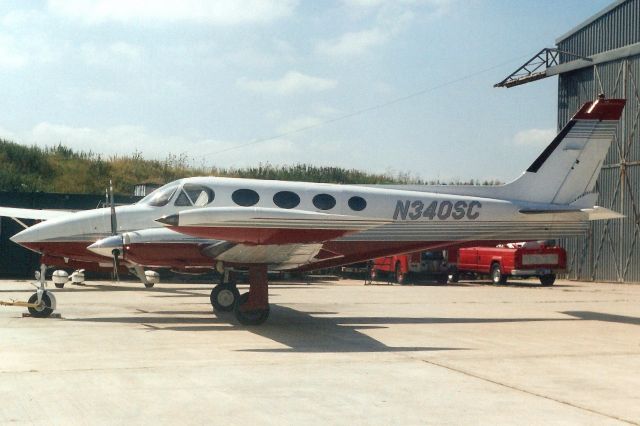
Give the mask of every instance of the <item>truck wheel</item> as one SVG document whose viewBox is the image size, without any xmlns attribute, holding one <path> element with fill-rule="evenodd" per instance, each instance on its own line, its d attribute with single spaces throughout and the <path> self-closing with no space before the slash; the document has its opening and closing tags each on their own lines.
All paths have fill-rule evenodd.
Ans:
<svg viewBox="0 0 640 426">
<path fill-rule="evenodd" d="M 499 284 L 506 284 L 507 280 L 507 275 L 502 274 L 501 265 L 497 262 L 496 262 L 492 264 L 491 271 L 491 279 L 493 283 L 494 284 L 498 285 Z"/>
<path fill-rule="evenodd" d="M 448 274 L 443 274 L 438 276 L 437 275 L 436 282 L 439 284 L 447 284 L 449 276 Z"/>
<path fill-rule="evenodd" d="M 397 263 L 395 269 L 395 281 L 399 284 L 404 284 L 406 276 L 405 275 L 402 271 L 400 263 Z"/>
<path fill-rule="evenodd" d="M 555 274 L 547 274 L 539 277 L 542 286 L 551 286 L 555 283 L 556 276 Z"/>
<path fill-rule="evenodd" d="M 448 282 L 451 283 L 458 283 L 460 278 L 459 273 L 457 270 L 452 270 L 448 275 Z"/>
</svg>

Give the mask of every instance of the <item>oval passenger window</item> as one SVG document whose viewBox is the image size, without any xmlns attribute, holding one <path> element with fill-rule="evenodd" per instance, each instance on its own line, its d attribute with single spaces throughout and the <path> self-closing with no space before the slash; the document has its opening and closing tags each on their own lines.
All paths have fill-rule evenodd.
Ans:
<svg viewBox="0 0 640 426">
<path fill-rule="evenodd" d="M 334 197 L 328 194 L 319 194 L 315 196 L 312 201 L 315 207 L 321 210 L 329 210 L 336 206 L 336 201 Z"/>
<path fill-rule="evenodd" d="M 286 209 L 290 209 L 294 208 L 298 206 L 300 202 L 300 197 L 296 193 L 289 191 L 280 191 L 273 196 L 273 201 L 276 206 Z"/>
<path fill-rule="evenodd" d="M 237 205 L 246 207 L 255 205 L 259 200 L 259 196 L 257 192 L 253 190 L 249 189 L 239 189 L 234 191 L 232 195 L 232 199 Z"/>
<path fill-rule="evenodd" d="M 365 209 L 367 205 L 366 201 L 364 198 L 357 196 L 353 196 L 348 200 L 348 204 L 351 209 L 355 211 L 361 211 Z"/>
</svg>

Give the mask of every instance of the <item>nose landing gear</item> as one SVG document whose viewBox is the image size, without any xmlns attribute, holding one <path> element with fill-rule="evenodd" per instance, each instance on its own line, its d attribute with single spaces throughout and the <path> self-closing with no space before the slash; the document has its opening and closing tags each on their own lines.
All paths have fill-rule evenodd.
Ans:
<svg viewBox="0 0 640 426">
<path fill-rule="evenodd" d="M 46 290 L 46 281 L 45 277 L 47 266 L 44 264 L 40 264 L 40 271 L 36 272 L 36 278 L 38 281 L 37 290 L 28 300 L 26 305 L 31 316 L 38 318 L 47 318 L 53 313 L 56 307 L 56 300 L 54 294 Z"/>
<path fill-rule="evenodd" d="M 27 302 L 11 300 L 13 301 L 0 301 L 0 306 L 17 306 L 26 307 L 30 315 L 37 318 L 46 318 L 52 315 L 56 308 L 56 300 L 54 294 L 46 290 L 45 272 L 47 268 L 45 264 L 41 264 L 40 271 L 36 271 L 36 279 L 38 280 L 38 284 L 32 283 L 38 290 L 33 294 L 31 295 Z"/>
</svg>

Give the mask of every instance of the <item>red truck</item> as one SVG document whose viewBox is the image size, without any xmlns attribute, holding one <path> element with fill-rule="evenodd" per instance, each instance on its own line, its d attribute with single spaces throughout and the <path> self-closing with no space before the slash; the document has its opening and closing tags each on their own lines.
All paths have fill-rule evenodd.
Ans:
<svg viewBox="0 0 640 426">
<path fill-rule="evenodd" d="M 538 276 L 542 286 L 551 286 L 555 282 L 556 274 L 566 272 L 566 252 L 563 248 L 555 246 L 555 244 L 535 243 L 526 243 L 518 243 L 495 247 L 481 247 L 459 248 L 457 255 L 457 263 L 456 270 L 450 275 L 450 279 L 455 282 L 461 274 L 471 273 L 480 274 L 489 274 L 494 284 L 505 284 L 509 276 L 528 277 Z"/>
<path fill-rule="evenodd" d="M 437 251 L 427 251 L 384 257 L 375 259 L 371 267 L 371 280 L 377 279 L 382 275 L 391 275 L 395 282 L 402 284 L 406 281 L 409 275 L 419 275 L 433 278 L 440 283 L 446 283 L 450 272 L 449 264 L 446 258 L 446 251 L 439 250 Z"/>
</svg>

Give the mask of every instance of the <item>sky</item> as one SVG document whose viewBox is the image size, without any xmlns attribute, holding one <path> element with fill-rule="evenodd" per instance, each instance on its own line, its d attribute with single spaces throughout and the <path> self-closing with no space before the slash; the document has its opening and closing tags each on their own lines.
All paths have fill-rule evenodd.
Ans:
<svg viewBox="0 0 640 426">
<path fill-rule="evenodd" d="M 519 176 L 556 134 L 557 76 L 507 90 L 492 87 L 544 47 L 554 47 L 556 38 L 610 4 L 612 0 L 392 0 L 93 0 L 0 0 L 0 137 L 25 145 L 52 146 L 59 144 L 108 156 L 138 153 L 149 159 L 164 159 L 171 155 L 186 158 L 194 166 L 241 167 L 267 163 L 278 165 L 303 163 L 351 168 L 377 173 L 406 174 L 424 179 L 496 179 L 506 182 Z"/>
</svg>

